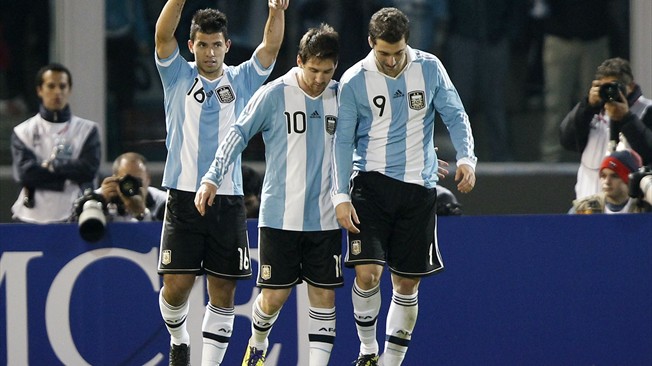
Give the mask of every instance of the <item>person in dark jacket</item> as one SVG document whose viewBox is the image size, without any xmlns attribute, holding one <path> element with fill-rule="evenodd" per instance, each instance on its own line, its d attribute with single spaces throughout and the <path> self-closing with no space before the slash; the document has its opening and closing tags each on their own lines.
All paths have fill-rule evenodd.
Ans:
<svg viewBox="0 0 652 366">
<path fill-rule="evenodd" d="M 599 169 L 603 158 L 615 150 L 630 148 L 640 155 L 644 165 L 652 164 L 652 100 L 644 97 L 640 86 L 635 83 L 629 62 L 621 58 L 612 58 L 604 61 L 598 68 L 588 93 L 566 116 L 562 121 L 559 132 L 561 145 L 568 150 L 581 153 L 581 160 L 576 187 L 576 199 L 600 193 Z M 613 93 L 612 98 L 604 93 Z"/>
</svg>

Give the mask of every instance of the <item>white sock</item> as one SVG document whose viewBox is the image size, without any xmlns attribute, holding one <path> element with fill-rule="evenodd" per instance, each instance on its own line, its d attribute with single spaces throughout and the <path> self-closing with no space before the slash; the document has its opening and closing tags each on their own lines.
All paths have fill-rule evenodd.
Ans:
<svg viewBox="0 0 652 366">
<path fill-rule="evenodd" d="M 269 344 L 268 337 L 271 330 L 280 313 L 280 310 L 273 314 L 267 314 L 261 309 L 259 304 L 262 299 L 262 291 L 257 297 L 252 308 L 252 314 L 251 333 L 252 335 L 249 341 L 249 346 L 252 346 L 259 350 L 267 350 L 268 344 Z"/>
<path fill-rule="evenodd" d="M 309 307 L 309 339 L 310 349 L 309 366 L 324 366 L 328 365 L 336 334 L 336 318 L 335 307 L 329 309 Z"/>
<path fill-rule="evenodd" d="M 380 309 L 381 303 L 380 286 L 367 290 L 363 290 L 359 288 L 355 279 L 352 291 L 352 300 L 357 331 L 360 342 L 360 354 L 378 354 L 379 346 L 376 337 L 376 329 L 377 319 Z"/>
<path fill-rule="evenodd" d="M 162 293 L 164 288 L 163 287 L 159 293 L 159 306 L 162 317 L 166 325 L 168 331 L 171 337 L 170 340 L 171 345 L 190 344 L 190 337 L 186 325 L 186 319 L 189 309 L 189 303 L 187 302 L 180 306 L 175 307 L 167 303 L 163 297 Z"/>
<path fill-rule="evenodd" d="M 233 329 L 234 317 L 234 308 L 226 308 L 216 307 L 210 304 L 207 304 L 202 326 L 203 339 L 202 360 L 202 365 L 206 366 L 211 365 L 220 365 L 223 359 L 229 344 L 230 339 Z"/>
<path fill-rule="evenodd" d="M 386 322 L 386 334 L 385 349 L 383 355 L 383 365 L 392 366 L 396 366 L 401 365 L 407 351 L 410 339 L 416 323 L 418 312 L 418 291 L 411 295 L 402 295 L 394 291 Z"/>
</svg>

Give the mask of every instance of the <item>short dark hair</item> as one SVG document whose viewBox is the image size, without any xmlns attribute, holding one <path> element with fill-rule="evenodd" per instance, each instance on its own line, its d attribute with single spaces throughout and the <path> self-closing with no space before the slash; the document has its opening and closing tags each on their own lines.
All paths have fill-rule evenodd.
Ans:
<svg viewBox="0 0 652 366">
<path fill-rule="evenodd" d="M 63 65 L 59 63 L 50 63 L 40 68 L 36 75 L 35 80 L 36 87 L 39 87 L 44 83 L 43 76 L 47 71 L 58 72 L 62 72 L 67 74 L 69 86 L 71 89 L 73 84 L 72 80 L 72 76 L 68 68 Z"/>
<path fill-rule="evenodd" d="M 339 35 L 329 24 L 322 23 L 319 27 L 311 28 L 304 34 L 300 41 L 298 55 L 302 62 L 306 62 L 311 58 L 330 59 L 337 63 L 339 56 Z"/>
<path fill-rule="evenodd" d="M 634 80 L 630 64 L 627 60 L 618 57 L 605 60 L 597 69 L 595 77 L 597 79 L 601 79 L 607 77 L 616 77 L 620 83 L 627 85 L 630 84 Z"/>
<path fill-rule="evenodd" d="M 396 43 L 404 38 L 406 42 L 409 40 L 409 20 L 405 14 L 396 8 L 391 7 L 387 7 L 381 9 L 372 15 L 369 25 L 369 36 L 373 44 L 375 44 L 378 38 L 389 43 Z"/>
<path fill-rule="evenodd" d="M 194 41 L 197 32 L 208 34 L 222 33 L 226 41 L 228 38 L 228 21 L 225 14 L 216 9 L 207 8 L 198 10 L 193 16 L 190 28 L 190 39 Z"/>
</svg>

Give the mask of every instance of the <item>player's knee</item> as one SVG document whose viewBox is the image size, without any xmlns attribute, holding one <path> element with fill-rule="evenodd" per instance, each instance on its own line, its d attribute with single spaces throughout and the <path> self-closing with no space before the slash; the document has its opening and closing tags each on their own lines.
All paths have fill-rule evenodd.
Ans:
<svg viewBox="0 0 652 366">
<path fill-rule="evenodd" d="M 394 275 L 392 279 L 393 287 L 396 292 L 402 295 L 411 295 L 417 292 L 420 281 L 420 278 L 414 278 L 402 277 Z"/>
<path fill-rule="evenodd" d="M 356 281 L 359 287 L 364 290 L 368 290 L 376 287 L 379 285 L 381 274 L 375 271 L 358 271 L 356 274 Z"/>
<path fill-rule="evenodd" d="M 273 314 L 280 310 L 286 301 L 289 295 L 289 291 L 283 290 L 277 290 L 263 289 L 261 300 L 259 305 L 263 311 L 267 314 Z"/>
</svg>

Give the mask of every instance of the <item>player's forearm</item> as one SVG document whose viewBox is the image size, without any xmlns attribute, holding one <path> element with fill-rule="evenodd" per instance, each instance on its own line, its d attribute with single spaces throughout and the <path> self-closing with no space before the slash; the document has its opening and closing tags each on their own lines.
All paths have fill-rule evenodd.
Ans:
<svg viewBox="0 0 652 366">
<path fill-rule="evenodd" d="M 283 41 L 285 26 L 285 11 L 281 9 L 276 9 L 270 8 L 263 35 L 263 40 L 257 52 L 258 58 L 264 68 L 269 68 L 275 61 Z"/>
<path fill-rule="evenodd" d="M 177 44 L 174 34 L 179 23 L 185 0 L 168 0 L 162 10 L 157 21 L 155 31 L 155 38 L 157 54 L 162 58 L 169 56 L 174 50 Z"/>
</svg>

